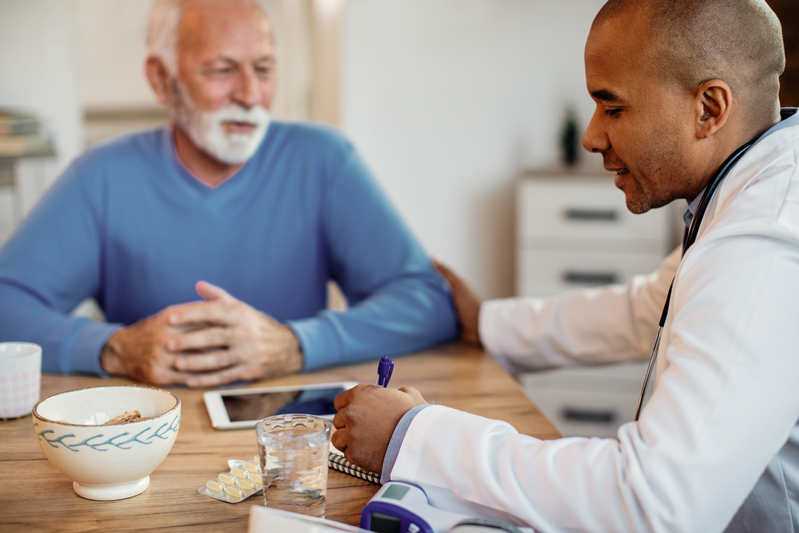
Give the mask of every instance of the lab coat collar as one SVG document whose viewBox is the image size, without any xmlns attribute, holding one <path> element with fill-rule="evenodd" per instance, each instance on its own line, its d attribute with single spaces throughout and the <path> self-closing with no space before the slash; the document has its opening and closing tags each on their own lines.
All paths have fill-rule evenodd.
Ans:
<svg viewBox="0 0 799 533">
<path fill-rule="evenodd" d="M 782 108 L 780 112 L 781 118 L 780 122 L 773 126 L 763 134 L 758 139 L 752 146 L 754 147 L 770 135 L 782 129 L 793 126 L 799 125 L 799 114 L 796 113 L 799 108 Z M 689 205 L 683 216 L 685 227 L 689 229 L 705 191 L 704 188 Z"/>
</svg>

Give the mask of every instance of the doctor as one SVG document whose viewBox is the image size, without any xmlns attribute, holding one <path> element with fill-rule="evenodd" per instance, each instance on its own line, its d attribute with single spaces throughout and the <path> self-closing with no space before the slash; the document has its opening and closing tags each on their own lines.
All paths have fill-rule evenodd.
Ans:
<svg viewBox="0 0 799 533">
<path fill-rule="evenodd" d="M 415 389 L 393 390 L 361 385 L 338 396 L 333 442 L 354 463 L 382 473 L 383 478 L 449 488 L 462 498 L 511 513 L 540 531 L 748 531 L 799 531 L 799 155 L 799 117 L 794 109 L 779 109 L 778 90 L 785 59 L 779 22 L 763 0 L 610 0 L 596 16 L 585 49 L 587 85 L 597 109 L 582 142 L 589 151 L 601 153 L 631 211 L 639 214 L 683 197 L 691 204 L 684 218 L 690 223 L 713 175 L 739 147 L 756 140 L 711 197 L 696 240 L 683 257 L 676 250 L 653 275 L 635 278 L 629 284 L 546 299 L 519 298 L 481 302 L 459 278 L 447 270 L 466 339 L 477 341 L 521 370 L 645 359 L 649 355 L 672 279 L 673 287 L 656 363 L 654 392 L 638 420 L 620 427 L 618 439 L 568 438 L 545 442 L 516 432 L 509 424 L 426 403 Z"/>
</svg>

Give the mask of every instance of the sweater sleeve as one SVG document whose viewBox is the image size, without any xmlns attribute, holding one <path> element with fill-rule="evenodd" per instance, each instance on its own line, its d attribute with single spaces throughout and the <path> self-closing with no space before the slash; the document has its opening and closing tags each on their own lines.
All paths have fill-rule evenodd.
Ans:
<svg viewBox="0 0 799 533">
<path fill-rule="evenodd" d="M 82 299 L 99 296 L 102 241 L 100 218 L 102 214 L 92 201 L 75 164 L 69 168 L 27 217 L 0 251 L 0 341 L 24 341 L 39 344 L 43 350 L 42 371 L 52 373 L 83 373 L 104 375 L 99 363 L 99 353 L 107 340 L 120 326 L 96 322 L 84 317 L 73 317 L 68 314 Z"/>
<path fill-rule="evenodd" d="M 327 182 L 324 202 L 323 227 L 333 277 L 347 298 L 350 307 L 344 312 L 324 311 L 313 317 L 288 323 L 300 338 L 305 358 L 305 369 L 309 370 L 323 366 L 352 363 L 389 355 L 412 352 L 452 338 L 456 335 L 456 318 L 448 288 L 432 266 L 430 259 L 400 218 L 354 149 L 350 146 L 343 161 Z"/>
</svg>

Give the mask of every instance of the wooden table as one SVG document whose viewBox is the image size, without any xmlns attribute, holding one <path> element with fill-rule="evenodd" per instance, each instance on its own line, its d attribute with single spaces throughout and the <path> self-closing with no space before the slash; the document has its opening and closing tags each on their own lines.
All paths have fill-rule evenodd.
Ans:
<svg viewBox="0 0 799 533">
<path fill-rule="evenodd" d="M 246 531 L 251 506 L 264 503 L 257 495 L 239 504 L 226 504 L 199 494 L 195 491 L 219 472 L 227 470 L 227 459 L 250 458 L 258 453 L 253 430 L 216 431 L 212 428 L 202 400 L 202 391 L 173 388 L 182 400 L 182 419 L 177 439 L 169 455 L 151 475 L 151 486 L 143 493 L 130 499 L 104 502 L 85 500 L 73 493 L 72 482 L 46 460 L 35 436 L 30 417 L 0 422 L 0 531 L 132 531 L 145 529 L 179 531 Z M 517 383 L 491 357 L 480 349 L 462 344 L 453 344 L 398 358 L 391 386 L 411 385 L 418 388 L 428 402 L 446 405 L 480 415 L 506 420 L 523 433 L 546 439 L 560 437 L 559 433 L 523 393 Z M 377 490 L 377 486 L 331 469 L 329 473 L 326 518 L 353 525 L 358 524 L 362 508 Z M 251 386 L 280 385 L 342 381 L 374 382 L 376 364 L 371 362 L 255 383 Z M 42 381 L 42 398 L 64 391 L 93 386 L 127 384 L 127 379 L 44 375 Z"/>
</svg>

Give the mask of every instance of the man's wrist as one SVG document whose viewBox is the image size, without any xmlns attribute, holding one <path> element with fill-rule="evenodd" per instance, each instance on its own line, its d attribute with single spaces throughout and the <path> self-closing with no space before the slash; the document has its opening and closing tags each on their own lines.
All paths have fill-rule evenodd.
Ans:
<svg viewBox="0 0 799 533">
<path fill-rule="evenodd" d="M 286 351 L 288 355 L 286 363 L 286 373 L 297 373 L 301 371 L 304 365 L 304 359 L 301 342 L 292 328 L 287 326 L 282 326 L 287 333 L 287 337 L 289 345 Z"/>
<path fill-rule="evenodd" d="M 474 337 L 473 342 L 474 342 L 481 346 L 483 345 L 482 339 L 480 335 L 480 315 L 483 305 L 484 301 L 480 300 L 478 303 L 474 321 Z"/>
<path fill-rule="evenodd" d="M 115 337 L 117 337 L 120 332 L 115 332 L 108 340 L 102 348 L 100 352 L 100 366 L 102 370 L 111 374 L 118 374 L 120 373 L 118 352 L 115 346 Z"/>
<path fill-rule="evenodd" d="M 341 364 L 334 340 L 326 329 L 326 325 L 316 316 L 302 319 L 287 321 L 284 325 L 289 328 L 297 340 L 302 360 L 302 365 L 299 371 L 307 371 L 331 364 Z"/>
</svg>

